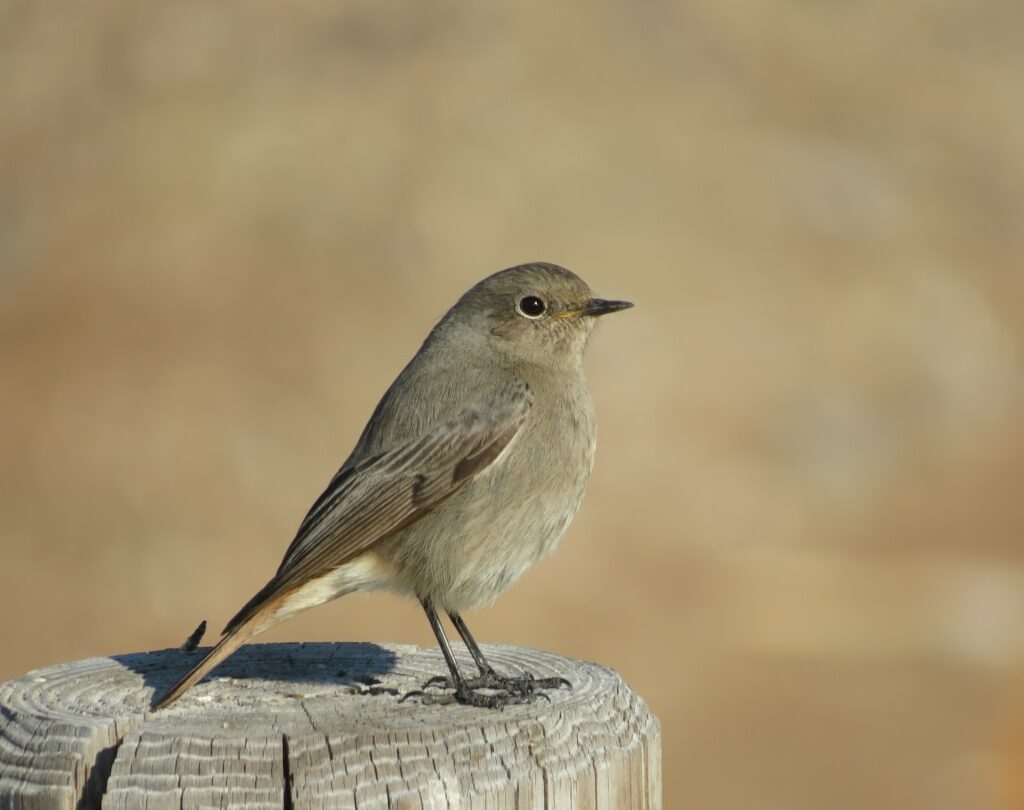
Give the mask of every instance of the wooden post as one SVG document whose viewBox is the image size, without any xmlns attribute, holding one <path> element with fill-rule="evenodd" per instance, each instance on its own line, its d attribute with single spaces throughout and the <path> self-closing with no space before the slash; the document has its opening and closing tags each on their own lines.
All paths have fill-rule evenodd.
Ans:
<svg viewBox="0 0 1024 810">
<path fill-rule="evenodd" d="M 547 692 L 550 699 L 498 710 L 424 704 L 419 697 L 400 698 L 446 668 L 438 650 L 398 644 L 249 644 L 167 710 L 151 712 L 151 702 L 202 654 L 169 650 L 84 660 L 39 670 L 0 685 L 0 808 L 184 808 L 204 806 L 258 808 L 544 808 L 658 809 L 661 805 L 660 726 L 643 701 L 609 668 L 534 651 L 504 646 L 486 646 L 486 655 L 499 671 L 565 677 L 574 687 Z M 466 672 L 475 672 L 467 656 Z"/>
</svg>

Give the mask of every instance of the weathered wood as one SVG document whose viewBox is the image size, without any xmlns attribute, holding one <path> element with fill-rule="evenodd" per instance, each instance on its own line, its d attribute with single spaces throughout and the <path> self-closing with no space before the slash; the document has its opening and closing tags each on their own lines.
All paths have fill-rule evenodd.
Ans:
<svg viewBox="0 0 1024 810">
<path fill-rule="evenodd" d="M 84 660 L 39 670 L 0 685 L 0 807 L 121 808 L 237 807 L 254 808 L 310 807 L 369 808 L 560 808 L 660 808 L 660 729 L 644 702 L 611 669 L 539 652 L 504 646 L 486 646 L 487 658 L 502 672 L 566 677 L 574 688 L 547 692 L 549 699 L 496 711 L 399 699 L 430 677 L 447 671 L 438 651 L 406 645 L 344 644 L 270 644 L 246 646 L 169 709 L 153 713 L 150 704 L 203 653 L 172 650 Z"/>
</svg>

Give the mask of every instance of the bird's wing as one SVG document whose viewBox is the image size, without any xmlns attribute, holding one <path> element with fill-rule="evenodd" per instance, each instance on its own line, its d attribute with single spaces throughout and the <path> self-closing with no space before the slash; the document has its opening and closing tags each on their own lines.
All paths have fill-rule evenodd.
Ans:
<svg viewBox="0 0 1024 810">
<path fill-rule="evenodd" d="M 414 522 L 460 490 L 502 453 L 523 425 L 533 399 L 525 382 L 508 387 L 495 396 L 466 409 L 450 420 L 410 442 L 342 469 L 307 513 L 274 578 L 230 621 L 227 630 L 234 628 L 271 599 L 323 575 L 373 546 L 377 542 Z"/>
</svg>

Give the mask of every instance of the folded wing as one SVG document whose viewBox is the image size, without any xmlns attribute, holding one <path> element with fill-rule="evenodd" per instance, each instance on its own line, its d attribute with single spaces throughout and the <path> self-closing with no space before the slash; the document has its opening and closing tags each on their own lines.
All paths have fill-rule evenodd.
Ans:
<svg viewBox="0 0 1024 810">
<path fill-rule="evenodd" d="M 385 538 L 421 518 L 457 492 L 498 458 L 522 427 L 533 399 L 524 382 L 503 389 L 491 398 L 466 409 L 453 418 L 415 440 L 341 469 L 306 515 L 274 578 L 231 620 L 224 632 L 230 632 L 271 600 L 285 594 L 347 562 Z"/>
</svg>

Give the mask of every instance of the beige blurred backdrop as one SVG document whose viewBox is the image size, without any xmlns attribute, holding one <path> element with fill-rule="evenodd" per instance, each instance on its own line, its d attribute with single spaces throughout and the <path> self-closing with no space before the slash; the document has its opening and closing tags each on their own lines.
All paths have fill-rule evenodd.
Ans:
<svg viewBox="0 0 1024 810">
<path fill-rule="evenodd" d="M 531 259 L 564 263 L 602 295 L 635 300 L 636 309 L 603 322 L 587 358 L 601 441 L 588 499 L 561 547 L 492 607 L 468 617 L 479 638 L 547 649 L 615 666 L 663 719 L 667 808 L 876 808 L 970 810 L 1024 807 L 1024 384 L 1024 6 L 1016 0 L 590 2 L 35 3 L 2 3 L 0 57 L 0 679 L 77 657 L 177 646 L 203 616 L 215 631 L 273 572 L 300 518 L 352 446 L 377 398 L 455 297 L 484 274 Z M 264 639 L 433 641 L 417 605 L 385 595 L 349 597 L 277 628 Z"/>
</svg>

